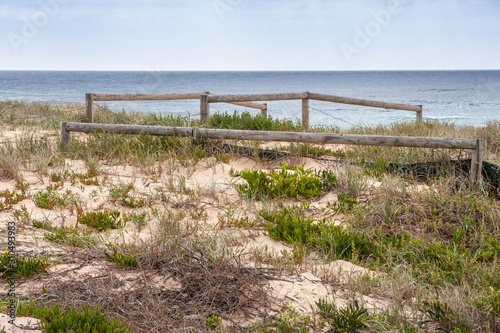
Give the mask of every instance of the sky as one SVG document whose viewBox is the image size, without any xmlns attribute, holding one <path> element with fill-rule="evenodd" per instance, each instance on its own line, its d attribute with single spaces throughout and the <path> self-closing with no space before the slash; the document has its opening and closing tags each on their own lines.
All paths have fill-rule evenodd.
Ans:
<svg viewBox="0 0 500 333">
<path fill-rule="evenodd" d="M 168 70 L 435 70 L 500 69 L 500 0 L 223 0 L 19 0 L 0 0 L 0 70 L 139 70 L 143 71 Z"/>
</svg>

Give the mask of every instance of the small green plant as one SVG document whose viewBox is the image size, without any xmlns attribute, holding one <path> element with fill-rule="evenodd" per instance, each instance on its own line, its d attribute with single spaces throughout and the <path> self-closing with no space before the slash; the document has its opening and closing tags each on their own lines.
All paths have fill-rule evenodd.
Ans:
<svg viewBox="0 0 500 333">
<path fill-rule="evenodd" d="M 116 210 L 109 212 L 110 211 L 94 212 L 88 212 L 77 218 L 77 223 L 84 224 L 96 229 L 100 230 L 117 229 L 122 227 L 122 223 L 120 219 L 120 212 Z"/>
<path fill-rule="evenodd" d="M 357 261 L 361 256 L 365 258 L 369 256 L 377 257 L 381 257 L 381 249 L 371 241 L 363 234 L 347 230 L 343 228 L 345 227 L 332 225 L 326 218 L 316 223 L 312 218 L 306 218 L 302 216 L 300 207 L 285 207 L 280 204 L 280 211 L 273 213 L 263 210 L 258 214 L 267 221 L 266 228 L 266 232 L 271 238 L 284 241 L 289 243 L 305 245 L 307 248 L 321 252 L 332 258 Z"/>
<path fill-rule="evenodd" d="M 368 325 L 366 323 L 369 316 L 368 314 L 368 310 L 359 305 L 360 304 L 356 300 L 344 308 L 340 308 L 324 299 L 320 299 L 316 304 L 319 311 L 319 315 L 327 321 L 331 331 L 342 333 L 350 333 L 359 332 Z"/>
<path fill-rule="evenodd" d="M 234 177 L 241 177 L 248 183 L 244 184 L 235 184 L 235 187 L 240 193 L 248 198 L 263 199 L 267 197 L 281 197 L 298 198 L 300 195 L 306 198 L 319 197 L 325 190 L 329 190 L 335 187 L 337 181 L 333 172 L 324 170 L 319 172 L 310 169 L 305 171 L 303 167 L 296 167 L 293 171 L 288 171 L 289 167 L 285 162 L 280 170 L 271 170 L 268 174 L 259 170 L 244 170 L 238 173 L 231 168 L 231 175 Z"/>
<path fill-rule="evenodd" d="M 31 221 L 31 217 L 30 214 L 27 209 L 25 205 L 21 206 L 21 209 L 13 209 L 12 212 L 13 217 L 19 222 L 25 224 L 29 223 Z"/>
<path fill-rule="evenodd" d="M 219 317 L 215 315 L 216 316 L 206 317 L 205 320 L 205 327 L 207 328 L 208 332 L 212 332 L 223 327 L 223 325 L 222 321 Z"/>
<path fill-rule="evenodd" d="M 129 267 L 135 269 L 138 265 L 138 259 L 132 255 L 130 254 L 124 254 L 123 252 L 119 252 L 117 249 L 113 249 L 113 253 L 111 254 L 105 252 L 106 259 L 111 262 L 115 262 L 118 266 L 123 267 Z"/>
<path fill-rule="evenodd" d="M 279 313 L 276 317 L 271 318 L 267 318 L 258 324 L 249 326 L 248 329 L 250 332 L 269 333 L 275 332 L 286 333 L 309 333 L 309 327 L 312 323 L 310 316 L 305 316 L 301 314 L 296 310 L 292 308 L 289 308 Z"/>
<path fill-rule="evenodd" d="M 291 120 L 287 120 L 273 119 L 271 116 L 253 115 L 248 112 L 242 112 L 241 114 L 236 111 L 232 115 L 228 113 L 215 113 L 210 118 L 209 127 L 216 128 L 230 129 L 253 130 L 276 131 L 296 131 L 301 129 L 300 126 L 296 126 Z"/>
<path fill-rule="evenodd" d="M 72 172 L 69 176 L 71 180 L 73 185 L 75 184 L 77 180 L 81 183 L 85 185 L 98 185 L 100 184 L 99 179 L 95 178 L 95 174 L 85 173 L 78 173 Z"/>
<path fill-rule="evenodd" d="M 48 176 L 50 177 L 50 181 L 53 182 L 57 183 L 62 181 L 63 179 L 63 174 L 61 173 L 52 173 Z"/>
<path fill-rule="evenodd" d="M 28 197 L 24 194 L 25 193 L 20 194 L 13 191 L 6 190 L 4 191 L 0 191 L 0 212 L 3 211 L 12 209 L 12 206 L 22 201 Z"/>
<path fill-rule="evenodd" d="M 15 189 L 22 192 L 23 193 L 25 193 L 28 189 L 30 185 L 31 184 L 20 179 L 18 179 L 16 180 Z"/>
<path fill-rule="evenodd" d="M 133 332 L 133 327 L 128 327 L 122 323 L 120 318 L 116 317 L 111 320 L 108 319 L 105 313 L 101 312 L 101 308 L 98 304 L 94 310 L 87 304 L 83 304 L 82 309 L 78 310 L 73 307 L 66 311 L 61 310 L 58 305 L 51 307 L 33 308 L 33 315 L 40 320 L 39 325 L 40 329 L 48 333 L 72 332 L 91 333 L 97 332 L 106 333 L 128 333 Z"/>
<path fill-rule="evenodd" d="M 124 223 L 132 222 L 136 227 L 140 230 L 146 226 L 147 225 L 147 221 L 148 213 L 146 212 L 139 213 L 134 212 L 126 214 L 123 215 L 123 219 Z"/>
<path fill-rule="evenodd" d="M 128 193 L 134 188 L 134 185 L 135 184 L 131 183 L 127 185 L 124 184 L 112 187 L 109 190 L 109 192 L 111 200 L 115 201 L 119 199 L 127 197 Z"/>
<path fill-rule="evenodd" d="M 150 199 L 146 198 L 138 198 L 130 196 L 128 197 L 122 198 L 119 202 L 119 204 L 125 207 L 134 208 L 140 208 L 148 205 L 151 201 Z"/>
<path fill-rule="evenodd" d="M 51 210 L 55 208 L 64 208 L 70 205 L 76 205 L 76 200 L 69 190 L 62 193 L 55 191 L 60 187 L 59 184 L 53 185 L 52 184 L 47 187 L 45 191 L 39 191 L 33 195 L 34 202 L 37 207 Z"/>
<path fill-rule="evenodd" d="M 89 178 L 94 177 L 97 175 L 100 163 L 99 159 L 89 156 L 88 158 L 84 160 L 84 162 L 87 168 L 87 175 Z"/>
<path fill-rule="evenodd" d="M 9 266 L 9 261 L 10 259 L 8 251 L 0 256 L 0 275 L 3 279 L 8 278 L 8 275 L 13 273 L 18 276 L 22 276 L 28 278 L 38 274 L 45 273 L 50 265 L 48 257 L 23 257 L 15 256 L 15 265 L 14 272 L 10 271 Z"/>
<path fill-rule="evenodd" d="M 338 214 L 340 213 L 344 214 L 351 211 L 356 204 L 358 203 L 356 199 L 350 195 L 346 193 L 342 193 L 338 195 L 338 202 L 334 203 L 332 207 L 331 207 L 334 212 Z"/>
<path fill-rule="evenodd" d="M 79 247 L 83 247 L 96 244 L 95 238 L 91 236 L 91 232 L 88 230 L 81 230 L 75 227 L 52 227 L 50 224 L 34 220 L 33 219 L 32 223 L 34 227 L 43 229 L 50 232 L 44 234 L 44 238 L 51 241 L 58 243 L 68 244 L 72 246 Z"/>
<path fill-rule="evenodd" d="M 425 314 L 429 319 L 422 322 L 423 323 L 435 322 L 439 325 L 441 329 L 447 332 L 472 332 L 472 328 L 466 319 L 462 318 L 459 313 L 455 311 L 446 303 L 445 304 L 438 300 L 432 302 L 425 301 L 423 309 L 420 311 Z"/>
<path fill-rule="evenodd" d="M 133 183 L 127 184 L 129 185 L 124 184 L 112 187 L 109 190 L 110 198 L 112 201 L 117 202 L 122 206 L 132 208 L 138 208 L 146 206 L 152 201 L 148 198 L 139 198 L 129 195 L 130 191 L 132 191 L 134 187 Z"/>
</svg>

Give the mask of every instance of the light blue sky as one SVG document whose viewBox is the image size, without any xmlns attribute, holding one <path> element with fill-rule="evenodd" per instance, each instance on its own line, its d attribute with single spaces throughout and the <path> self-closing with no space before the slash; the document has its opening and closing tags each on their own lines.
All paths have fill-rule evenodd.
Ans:
<svg viewBox="0 0 500 333">
<path fill-rule="evenodd" d="M 500 69 L 500 0 L 229 0 L 39 0 L 0 0 L 0 69 L 67 70 L 380 70 L 451 69 Z"/>
</svg>

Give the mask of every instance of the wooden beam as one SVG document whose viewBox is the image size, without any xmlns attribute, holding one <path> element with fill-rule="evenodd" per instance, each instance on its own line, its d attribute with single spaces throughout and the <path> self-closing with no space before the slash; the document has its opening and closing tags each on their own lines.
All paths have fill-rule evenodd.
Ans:
<svg viewBox="0 0 500 333">
<path fill-rule="evenodd" d="M 93 123 L 94 121 L 93 102 L 94 101 L 93 98 L 94 94 L 87 93 L 86 96 L 86 114 L 87 122 L 89 123 Z"/>
<path fill-rule="evenodd" d="M 196 92 L 192 93 L 162 93 L 140 94 L 93 94 L 94 101 L 141 101 L 164 100 L 187 100 L 191 99 L 195 100 L 199 99 L 202 94 L 206 94 L 206 92 Z"/>
<path fill-rule="evenodd" d="M 267 105 L 265 104 L 256 103 L 248 102 L 233 102 L 229 103 L 226 104 L 229 104 L 236 105 L 245 107 L 250 108 L 261 110 L 267 110 Z"/>
<path fill-rule="evenodd" d="M 395 103 L 391 103 L 369 100 L 348 98 L 344 97 L 323 94 L 309 93 L 309 98 L 314 100 L 332 102 L 344 104 L 356 105 L 363 106 L 380 108 L 389 109 L 404 110 L 418 112 L 422 111 L 422 106 L 418 105 L 411 105 Z"/>
<path fill-rule="evenodd" d="M 67 132 L 77 132 L 91 134 L 89 133 L 104 132 L 130 134 L 138 134 L 145 133 L 156 136 L 177 136 L 189 137 L 193 135 L 193 127 L 176 127 L 156 126 L 134 125 L 110 124 L 95 124 L 81 123 L 67 122 L 65 126 Z"/>
<path fill-rule="evenodd" d="M 324 144 L 364 145 L 381 146 L 458 149 L 466 149 L 477 150 L 478 140 L 472 139 L 442 138 L 385 136 L 340 134 L 316 133 L 288 132 L 257 131 L 241 130 L 213 129 L 197 128 L 197 135 L 203 138 L 237 140 L 262 141 L 297 142 Z M 185 128 L 154 126 L 128 125 L 102 124 L 70 123 L 66 123 L 66 131 L 89 133 L 97 131 L 103 131 L 119 133 L 138 134 L 142 132 L 154 135 L 170 135 L 193 136 L 193 127 Z"/>
<path fill-rule="evenodd" d="M 263 101 L 288 100 L 300 100 L 308 98 L 308 93 L 304 92 L 305 93 L 287 93 L 265 94 L 249 94 L 227 95 L 210 95 L 208 99 L 208 103 L 225 103 L 240 102 Z"/>
</svg>

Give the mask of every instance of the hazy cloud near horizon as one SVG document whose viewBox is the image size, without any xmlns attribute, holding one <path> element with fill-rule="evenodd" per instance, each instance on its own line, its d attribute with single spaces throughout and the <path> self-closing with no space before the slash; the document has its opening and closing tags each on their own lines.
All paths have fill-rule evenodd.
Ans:
<svg viewBox="0 0 500 333">
<path fill-rule="evenodd" d="M 0 69 L 109 70 L 385 70 L 414 69 L 500 69 L 500 2 L 492 0 L 312 0 L 305 1 L 293 0 L 172 0 L 168 1 L 150 0 L 143 1 L 117 0 L 106 1 L 88 0 L 43 0 L 37 1 L 19 0 L 15 2 L 0 1 Z"/>
</svg>

